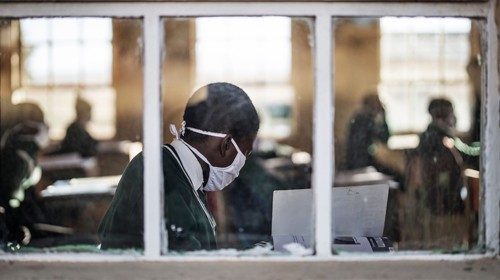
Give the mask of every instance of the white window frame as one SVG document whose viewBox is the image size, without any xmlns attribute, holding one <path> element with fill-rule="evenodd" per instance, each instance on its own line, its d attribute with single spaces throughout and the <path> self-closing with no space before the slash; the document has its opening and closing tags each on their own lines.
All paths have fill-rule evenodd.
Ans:
<svg viewBox="0 0 500 280">
<path fill-rule="evenodd" d="M 187 257 L 161 256 L 167 247 L 163 216 L 163 196 L 161 158 L 161 120 L 162 114 L 160 82 L 161 17 L 228 16 L 297 16 L 314 18 L 315 66 L 314 133 L 312 186 L 314 191 L 314 219 L 315 223 L 314 241 L 315 255 L 307 257 L 269 257 L 264 260 L 345 260 L 422 259 L 427 260 L 438 259 L 456 260 L 480 258 L 499 254 L 499 227 L 500 167 L 500 134 L 498 52 L 497 28 L 494 16 L 496 0 L 487 2 L 425 3 L 343 2 L 334 3 L 316 2 L 289 3 L 283 2 L 215 2 L 117 3 L 0 3 L 0 17 L 14 18 L 29 17 L 80 17 L 85 16 L 108 17 L 131 17 L 143 19 L 144 56 L 144 165 L 144 239 L 145 246 L 143 255 L 131 255 L 116 256 L 105 254 L 77 254 L 1 255 L 0 259 L 82 261 L 111 260 L 200 260 L 222 259 L 255 260 L 256 257 Z M 483 98 L 482 144 L 482 214 L 482 225 L 480 235 L 485 237 L 482 241 L 487 253 L 476 255 L 415 255 L 331 256 L 331 212 L 324 209 L 331 209 L 331 189 L 334 173 L 333 127 L 334 105 L 333 68 L 332 24 L 334 17 L 357 17 L 409 16 L 448 17 L 469 17 L 485 20 L 483 41 L 486 45 L 486 66 L 483 84 L 485 91 Z"/>
</svg>

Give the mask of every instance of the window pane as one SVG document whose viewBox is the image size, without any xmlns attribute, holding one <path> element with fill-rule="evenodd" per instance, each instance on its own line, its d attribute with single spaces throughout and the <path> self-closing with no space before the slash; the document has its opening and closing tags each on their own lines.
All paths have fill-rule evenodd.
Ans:
<svg viewBox="0 0 500 280">
<path fill-rule="evenodd" d="M 25 47 L 23 51 L 24 55 L 23 73 L 23 84 L 41 85 L 45 85 L 49 82 L 50 72 L 46 70 L 49 68 L 49 46 L 45 43 Z"/>
<path fill-rule="evenodd" d="M 26 46 L 35 44 L 46 43 L 49 37 L 49 25 L 50 20 L 41 18 L 40 19 L 24 19 L 20 27 L 21 29 L 20 35 L 23 42 Z"/>
<path fill-rule="evenodd" d="M 130 212 L 142 213 L 142 196 L 136 194 L 142 191 L 142 185 L 138 185 L 137 190 L 122 182 L 121 178 L 137 178 L 142 176 L 142 168 L 125 169 L 131 160 L 142 166 L 142 157 L 137 155 L 142 151 L 142 94 L 143 90 L 142 49 L 142 21 L 134 19 L 86 18 L 38 18 L 0 21 L 1 81 L 1 115 L 0 222 L 0 251 L 15 252 L 59 252 L 63 251 L 102 252 L 99 248 L 142 249 L 142 237 L 138 238 L 138 233 L 143 231 L 142 219 L 116 223 L 114 216 L 131 218 Z M 124 199 L 123 192 L 134 205 L 126 209 L 113 207 L 113 198 Z M 10 84 L 16 74 L 17 66 L 23 79 L 19 87 Z M 114 246 L 116 241 L 122 241 L 122 246 Z M 20 55 L 22 63 L 19 67 L 17 59 Z"/>
<path fill-rule="evenodd" d="M 60 43 L 52 47 L 52 51 L 50 54 L 51 58 L 50 62 L 53 68 L 53 83 L 58 84 L 78 84 L 79 68 L 81 67 L 74 67 L 74 65 L 81 65 L 81 55 L 79 45 L 76 43 Z"/>
<path fill-rule="evenodd" d="M 391 91 L 392 86 L 397 83 L 408 90 L 407 95 L 417 103 L 412 105 L 418 106 L 420 110 L 424 111 L 430 98 L 443 95 L 451 99 L 457 104 L 463 104 L 464 95 L 456 92 L 470 92 L 466 68 L 470 55 L 469 45 L 470 20 L 453 18 L 442 19 L 432 18 L 382 18 L 380 22 L 380 37 L 381 81 L 379 85 L 385 88 L 380 93 L 387 99 L 395 98 L 396 92 L 386 94 L 384 90 Z M 460 106 L 458 113 L 467 117 L 458 119 L 457 128 L 464 133 L 470 128 L 470 115 L 473 109 Z M 407 132 L 425 126 L 427 116 L 420 114 L 415 114 L 412 121 L 413 127 L 406 125 Z M 397 121 L 402 115 L 392 111 L 389 107 L 387 111 L 387 118 L 391 121 Z M 397 126 L 393 130 L 397 132 L 404 132 Z M 395 48 L 399 50 L 394 54 Z M 422 94 L 427 98 L 421 98 Z"/>
<path fill-rule="evenodd" d="M 291 59 L 291 22 L 289 18 L 276 18 L 264 18 L 257 21 L 250 21 L 244 18 L 220 18 L 216 21 L 212 18 L 202 18 L 196 19 L 196 52 L 197 76 L 204 80 L 196 81 L 200 84 L 205 84 L 207 80 L 215 80 L 225 77 L 225 79 L 240 80 L 247 83 L 267 83 L 286 82 L 290 79 Z M 212 67 L 222 62 L 228 63 L 222 67 Z M 241 53 L 252 53 L 254 56 L 242 56 Z M 256 61 L 255 57 L 263 58 Z"/>
<path fill-rule="evenodd" d="M 479 171 L 480 79 L 482 66 L 477 58 L 482 56 L 477 25 L 469 19 L 453 18 L 388 18 L 344 18 L 335 20 L 335 153 L 336 173 L 333 199 L 334 241 L 333 249 L 339 252 L 374 251 L 402 250 L 434 250 L 444 252 L 465 251 L 475 247 L 478 235 Z"/>
<path fill-rule="evenodd" d="M 310 166 L 312 149 L 313 47 L 310 42 L 312 19 L 276 17 L 209 17 L 205 18 L 165 18 L 163 22 L 164 34 L 162 88 L 164 103 L 164 142 L 170 144 L 164 150 L 164 170 L 168 169 L 172 155 L 167 148 L 172 148 L 177 152 L 188 176 L 180 175 L 184 183 L 175 181 L 175 174 L 165 173 L 165 187 L 166 218 L 170 251 L 189 251 L 230 248 L 241 250 L 254 248 L 252 252 L 270 254 L 294 251 L 294 246 L 306 246 L 305 253 L 310 254 L 311 227 L 308 223 L 312 217 Z M 225 139 L 196 133 L 191 128 L 231 135 L 242 154 L 252 151 L 235 180 L 233 170 L 239 170 L 235 144 L 229 142 L 227 155 L 217 154 L 216 145 Z M 284 191 L 298 189 L 304 192 L 301 210 L 292 208 L 293 203 Z M 185 134 L 181 137 L 186 143 L 174 139 L 168 124 L 175 124 L 178 131 L 186 120 Z M 260 125 L 256 139 L 252 146 L 256 118 L 251 105 L 238 88 L 244 91 L 251 101 L 260 119 Z M 304 219 L 300 225 L 292 224 L 287 213 L 301 212 Z M 211 168 L 199 157 L 197 161 L 195 148 L 215 167 Z M 169 169 L 182 173 L 177 165 Z M 296 245 L 282 246 L 290 243 L 301 243 Z"/>
<path fill-rule="evenodd" d="M 50 20 L 49 25 L 49 35 L 50 40 L 65 42 L 75 42 L 81 39 L 82 26 L 83 22 L 81 19 L 73 18 L 58 18 Z"/>
<path fill-rule="evenodd" d="M 92 42 L 111 41 L 113 34 L 112 25 L 109 24 L 110 19 L 102 18 L 84 18 L 81 23 L 82 27 L 82 31 L 81 38 L 86 42 Z"/>
<path fill-rule="evenodd" d="M 97 85 L 104 84 L 111 84 L 112 51 L 113 47 L 111 42 L 101 43 L 103 42 L 91 42 L 92 43 L 87 43 L 82 46 L 83 56 L 82 70 L 83 74 L 83 82 L 86 84 L 93 84 Z"/>
<path fill-rule="evenodd" d="M 100 97 L 105 103 L 115 99 L 115 91 L 111 86 L 113 54 L 113 46 L 111 41 L 112 19 L 100 18 L 79 18 L 47 19 L 40 18 L 36 19 L 24 19 L 20 21 L 22 50 L 21 55 L 23 66 L 21 70 L 23 81 L 23 87 L 17 90 L 12 97 L 20 102 L 25 98 L 38 100 L 42 105 L 48 117 L 47 121 L 50 126 L 50 136 L 61 139 L 67 126 L 70 122 L 71 114 L 66 114 L 61 118 L 52 113 L 61 109 L 52 109 L 47 105 L 53 98 L 46 96 L 47 92 L 53 92 L 53 96 L 60 94 L 62 86 L 65 93 L 63 99 L 73 102 L 76 94 L 86 92 L 88 87 L 92 87 L 92 91 L 101 93 L 95 95 Z M 114 124 L 115 120 L 114 110 L 110 110 L 103 106 L 98 106 L 96 115 L 97 121 L 106 126 L 107 133 L 98 132 L 96 137 L 112 138 L 115 132 Z M 54 38 L 50 34 L 53 28 L 58 29 L 58 37 Z M 38 25 L 45 26 L 50 30 L 44 33 L 40 31 Z M 58 25 L 69 23 L 68 27 L 58 27 Z M 34 40 L 29 38 L 37 38 L 43 35 L 45 37 L 39 40 Z M 81 39 L 75 40 L 74 30 Z M 52 104 L 57 104 L 57 101 L 52 101 Z M 70 108 L 65 110 L 71 112 Z M 94 34 L 94 37 L 87 34 Z M 91 131 L 95 129 L 91 127 Z"/>
<path fill-rule="evenodd" d="M 112 38 L 112 26 L 111 19 L 101 18 L 71 18 L 41 19 L 26 19 L 20 21 L 22 42 L 24 47 L 21 56 L 25 64 L 23 71 L 23 82 L 24 86 L 37 85 L 51 86 L 55 84 L 64 84 L 70 86 L 79 86 L 80 84 L 107 85 L 111 84 Z"/>
</svg>

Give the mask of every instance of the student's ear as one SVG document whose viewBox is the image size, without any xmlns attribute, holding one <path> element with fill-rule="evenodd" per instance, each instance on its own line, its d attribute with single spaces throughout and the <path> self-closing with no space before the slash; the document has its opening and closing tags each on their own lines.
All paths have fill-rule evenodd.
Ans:
<svg viewBox="0 0 500 280">
<path fill-rule="evenodd" d="M 232 143 L 231 144 L 232 136 L 229 134 L 222 139 L 220 147 L 220 152 L 222 157 L 224 157 L 228 154 L 227 153 L 231 147 Z"/>
</svg>

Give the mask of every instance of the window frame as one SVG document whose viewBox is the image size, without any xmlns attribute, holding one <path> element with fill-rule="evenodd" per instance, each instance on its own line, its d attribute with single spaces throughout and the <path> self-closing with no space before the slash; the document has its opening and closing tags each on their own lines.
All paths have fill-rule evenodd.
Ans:
<svg viewBox="0 0 500 280">
<path fill-rule="evenodd" d="M 122 256 L 86 254 L 20 255 L 0 255 L 0 259 L 84 261 L 110 260 L 178 260 L 195 259 L 200 260 L 224 259 L 255 260 L 255 257 L 219 257 L 215 256 L 197 257 L 162 256 L 167 250 L 167 240 L 164 228 L 161 153 L 162 113 L 160 79 L 162 17 L 231 16 L 291 16 L 312 17 L 314 21 L 314 59 L 315 87 L 313 117 L 313 170 L 312 179 L 315 230 L 312 238 L 316 255 L 305 257 L 257 257 L 266 260 L 317 260 L 336 259 L 341 260 L 426 259 L 473 259 L 499 254 L 499 231 L 500 209 L 498 205 L 500 194 L 500 172 L 495 172 L 495 167 L 500 166 L 500 120 L 499 107 L 500 103 L 498 65 L 498 40 L 495 19 L 496 0 L 487 2 L 424 3 L 344 2 L 243 2 L 217 2 L 111 3 L 0 3 L 0 17 L 7 18 L 36 17 L 122 17 L 139 18 L 143 19 L 144 83 L 143 104 L 144 167 L 144 255 Z M 333 27 L 335 17 L 354 17 L 411 16 L 445 17 L 466 17 L 484 20 L 482 39 L 485 46 L 486 65 L 483 69 L 482 132 L 481 175 L 483 179 L 481 183 L 480 245 L 486 249 L 485 254 L 471 255 L 427 255 L 423 254 L 411 256 L 398 255 L 370 256 L 331 256 L 331 190 L 334 174 L 333 124 L 334 108 L 334 74 L 332 62 L 334 57 Z"/>
</svg>

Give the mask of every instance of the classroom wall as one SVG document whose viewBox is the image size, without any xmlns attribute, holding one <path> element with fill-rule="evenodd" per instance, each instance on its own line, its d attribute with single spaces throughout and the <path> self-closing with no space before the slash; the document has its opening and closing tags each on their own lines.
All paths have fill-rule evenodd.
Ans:
<svg viewBox="0 0 500 280">
<path fill-rule="evenodd" d="M 292 20 L 292 32 L 291 36 L 292 44 L 292 58 L 291 83 L 294 89 L 295 93 L 293 109 L 293 119 L 292 132 L 289 138 L 282 141 L 282 143 L 288 144 L 303 151 L 312 152 L 313 113 L 314 93 L 314 43 L 307 34 L 313 34 L 314 30 L 312 25 L 312 21 L 297 19 L 299 20 Z"/>
<path fill-rule="evenodd" d="M 342 165 L 344 160 L 344 144 L 348 122 L 357 108 L 364 94 L 369 90 L 375 89 L 379 81 L 379 29 L 377 21 L 370 20 L 356 21 L 344 19 L 337 21 L 337 27 L 335 31 L 335 37 L 332 41 L 336 47 L 333 64 L 336 78 L 334 83 L 335 89 L 335 123 L 334 127 L 336 155 L 336 165 Z M 305 21 L 294 21 L 292 25 L 292 83 L 295 90 L 295 125 L 291 136 L 283 142 L 305 151 L 312 152 L 312 133 L 314 78 L 313 72 L 314 62 L 314 47 L 308 39 L 303 37 L 306 28 L 310 28 Z"/>
<path fill-rule="evenodd" d="M 379 39 L 380 35 L 379 25 L 377 20 L 358 20 L 344 19 L 337 21 L 335 32 L 335 55 L 334 60 L 335 82 L 335 104 L 334 127 L 335 155 L 335 162 L 337 167 L 341 167 L 345 161 L 345 143 L 347 136 L 349 122 L 352 116 L 360 106 L 363 96 L 369 91 L 377 90 L 376 89 L 380 79 Z"/>
<path fill-rule="evenodd" d="M 195 62 L 195 43 L 196 37 L 195 20 L 191 19 L 177 19 L 173 20 L 165 20 L 163 24 L 164 28 L 164 46 L 162 50 L 162 80 L 161 89 L 163 100 L 163 139 L 165 143 L 169 143 L 173 138 L 169 129 L 169 124 L 174 124 L 179 128 L 182 121 L 185 106 L 190 96 L 194 92 Z"/>
<path fill-rule="evenodd" d="M 113 65 L 112 84 L 116 91 L 116 132 L 115 139 L 120 140 L 141 141 L 143 130 L 142 120 L 143 84 L 143 51 L 142 24 L 140 21 L 123 19 L 113 19 Z"/>
<path fill-rule="evenodd" d="M 142 24 L 136 21 L 119 20 L 115 19 L 113 23 L 113 84 L 117 93 L 117 120 L 117 130 L 116 139 L 137 141 L 142 139 L 143 127 L 142 121 L 143 105 L 143 69 Z M 179 125 L 182 120 L 182 114 L 185 105 L 193 89 L 194 53 L 195 34 L 194 21 L 186 19 L 164 21 L 164 36 L 162 52 L 162 58 L 161 89 L 163 101 L 163 133 L 165 142 L 170 142 L 172 138 L 169 132 L 168 124 L 172 123 Z"/>
<path fill-rule="evenodd" d="M 19 59 L 19 55 L 16 56 L 16 45 L 18 41 L 18 22 L 9 20 L 0 20 L 0 109 L 1 131 L 10 123 L 12 118 L 11 101 L 11 95 L 16 85 L 11 82 L 14 80 L 12 77 L 16 71 L 15 66 L 18 65 Z"/>
</svg>

